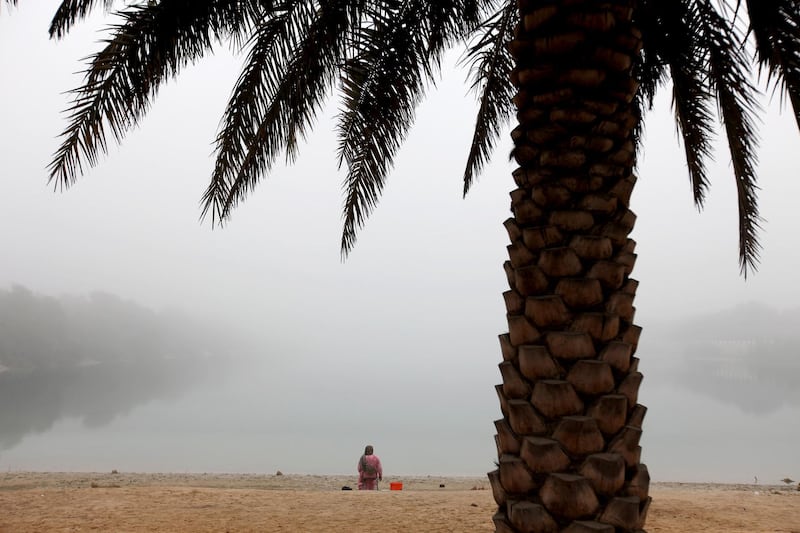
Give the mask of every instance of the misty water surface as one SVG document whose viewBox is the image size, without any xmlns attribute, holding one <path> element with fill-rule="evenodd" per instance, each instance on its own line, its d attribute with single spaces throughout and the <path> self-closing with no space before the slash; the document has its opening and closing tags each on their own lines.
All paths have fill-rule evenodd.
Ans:
<svg viewBox="0 0 800 533">
<path fill-rule="evenodd" d="M 329 354 L 329 365 L 319 355 L 322 346 L 306 338 L 288 346 L 270 346 L 267 339 L 249 339 L 178 314 L 158 313 L 110 295 L 53 299 L 17 287 L 0 293 L 0 465 L 3 469 L 126 471 L 348 473 L 366 442 L 375 445 L 391 473 L 404 474 L 480 475 L 493 468 L 492 420 L 499 414 L 490 379 L 445 380 L 435 373 L 398 372 L 375 379 L 366 366 L 335 363 L 335 354 Z M 780 313 L 751 304 L 713 315 L 660 324 L 647 331 L 639 351 L 645 378 L 640 400 L 650 408 L 645 427 L 644 458 L 655 480 L 750 482 L 757 475 L 763 483 L 799 475 L 795 443 L 800 436 L 800 396 L 793 380 L 799 374 L 797 313 Z"/>
</svg>

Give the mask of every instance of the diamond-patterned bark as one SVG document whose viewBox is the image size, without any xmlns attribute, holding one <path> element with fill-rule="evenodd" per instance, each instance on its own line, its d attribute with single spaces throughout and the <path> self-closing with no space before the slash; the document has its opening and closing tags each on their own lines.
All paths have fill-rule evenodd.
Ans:
<svg viewBox="0 0 800 533">
<path fill-rule="evenodd" d="M 649 503 L 649 473 L 639 462 L 641 427 L 646 409 L 637 403 L 642 378 L 635 355 L 641 329 L 634 325 L 636 281 L 630 278 L 636 260 L 635 242 L 628 238 L 637 218 L 628 205 L 635 181 L 633 130 L 640 119 L 633 104 L 636 87 L 631 71 L 639 52 L 640 35 L 633 23 L 634 1 L 546 0 L 518 0 L 521 18 L 509 47 L 517 63 L 511 79 L 516 84 L 517 127 L 511 132 L 518 169 L 512 173 L 516 187 L 511 194 L 512 217 L 504 223 L 510 240 L 505 270 L 510 288 L 504 295 L 510 333 L 501 336 L 503 385 L 497 388 L 504 418 L 496 422 L 499 469 L 489 475 L 498 509 L 494 519 L 497 532 L 610 532 L 642 530 Z"/>
</svg>

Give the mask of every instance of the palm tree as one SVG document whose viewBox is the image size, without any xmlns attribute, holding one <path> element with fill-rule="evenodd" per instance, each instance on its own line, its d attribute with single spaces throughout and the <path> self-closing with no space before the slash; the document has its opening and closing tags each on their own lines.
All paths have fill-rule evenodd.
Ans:
<svg viewBox="0 0 800 533">
<path fill-rule="evenodd" d="M 125 3 L 102 49 L 90 58 L 83 85 L 75 90 L 69 123 L 50 167 L 51 180 L 66 188 L 106 150 L 109 134 L 117 141 L 142 118 L 163 82 L 225 40 L 248 51 L 216 139 L 216 165 L 203 201 L 203 215 L 223 224 L 281 154 L 297 158 L 298 144 L 329 95 L 339 88 L 338 157 L 347 170 L 342 254 L 353 248 L 357 232 L 377 203 L 394 158 L 413 121 L 416 106 L 436 77 L 444 51 L 464 43 L 481 104 L 464 175 L 465 194 L 484 164 L 509 118 L 517 118 L 512 132 L 515 188 L 511 193 L 512 217 L 504 222 L 509 234 L 506 301 L 509 332 L 500 336 L 502 385 L 496 387 L 503 417 L 495 422 L 498 468 L 489 475 L 498 510 L 493 519 L 497 532 L 605 532 L 642 530 L 650 502 L 648 469 L 640 463 L 642 423 L 646 409 L 636 401 L 641 378 L 635 354 L 641 329 L 633 321 L 635 242 L 628 237 L 636 218 L 629 205 L 644 113 L 653 105 L 655 90 L 671 81 L 674 113 L 684 144 L 695 201 L 701 207 L 709 184 L 706 168 L 717 116 L 729 145 L 739 204 L 740 265 L 744 276 L 756 267 L 759 252 L 755 165 L 758 95 L 750 70 L 755 67 L 789 100 L 800 126 L 800 3 L 796 0 L 505 0 L 346 0 L 153 0 Z M 63 0 L 53 20 L 49 34 L 58 39 L 99 4 L 111 9 L 113 0 Z"/>
</svg>

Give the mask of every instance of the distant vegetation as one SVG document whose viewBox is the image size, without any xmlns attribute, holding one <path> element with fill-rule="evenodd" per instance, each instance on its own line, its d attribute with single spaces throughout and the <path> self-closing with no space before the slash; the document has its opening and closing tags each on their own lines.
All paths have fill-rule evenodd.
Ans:
<svg viewBox="0 0 800 533">
<path fill-rule="evenodd" d="M 75 416 L 91 427 L 106 424 L 116 416 L 153 399 L 179 396 L 188 389 L 213 377 L 222 377 L 235 344 L 231 335 L 223 333 L 219 329 L 178 313 L 157 312 L 109 294 L 96 293 L 86 297 L 65 296 L 57 298 L 36 294 L 25 288 L 17 286 L 7 290 L 0 290 L 0 440 L 0 450 L 15 446 L 27 433 L 47 431 L 58 419 Z"/>
</svg>

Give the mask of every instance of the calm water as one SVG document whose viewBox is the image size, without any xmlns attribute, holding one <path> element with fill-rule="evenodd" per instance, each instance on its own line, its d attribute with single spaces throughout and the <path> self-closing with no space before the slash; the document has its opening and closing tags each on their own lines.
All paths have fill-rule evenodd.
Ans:
<svg viewBox="0 0 800 533">
<path fill-rule="evenodd" d="M 490 385 L 475 383 L 475 394 L 454 394 L 448 400 L 426 392 L 424 383 L 415 400 L 410 393 L 401 398 L 385 391 L 371 391 L 368 404 L 345 385 L 308 389 L 298 382 L 296 375 L 256 372 L 208 377 L 181 392 L 139 399 L 113 413 L 107 411 L 109 391 L 91 391 L 84 382 L 73 400 L 68 395 L 15 406 L 13 416 L 29 422 L 15 434 L 9 431 L 9 403 L 4 401 L 0 468 L 40 470 L 238 472 L 346 473 L 351 470 L 365 442 L 372 442 L 391 471 L 408 474 L 480 474 L 493 468 L 492 420 L 498 412 Z M 720 397 L 725 391 L 699 391 L 660 378 L 654 368 L 645 378 L 640 398 L 649 408 L 643 441 L 644 459 L 656 480 L 750 482 L 756 476 L 764 482 L 800 477 L 797 443 L 800 438 L 800 407 L 780 393 L 780 387 L 744 378 L 734 382 L 741 405 Z M 59 411 L 47 413 L 47 401 L 58 402 Z M 295 379 L 295 387 L 284 387 Z"/>
<path fill-rule="evenodd" d="M 453 367 L 452 358 L 365 357 L 359 364 L 341 362 L 336 353 L 298 342 L 299 349 L 274 349 L 271 354 L 219 341 L 214 344 L 189 327 L 179 342 L 154 326 L 166 318 L 141 316 L 135 322 L 141 326 L 131 342 L 121 342 L 117 332 L 105 344 L 95 337 L 89 339 L 101 357 L 87 358 L 81 349 L 58 360 L 29 357 L 0 372 L 0 468 L 4 470 L 226 472 L 335 474 L 351 472 L 365 444 L 372 443 L 390 473 L 413 475 L 481 475 L 494 468 L 493 420 L 500 415 L 493 386 L 499 381 L 496 346 L 486 347 L 486 361 L 465 360 L 462 370 Z M 729 317 L 703 319 L 697 329 L 685 322 L 648 330 L 638 353 L 645 376 L 639 400 L 649 407 L 643 439 L 643 458 L 655 480 L 663 481 L 776 482 L 785 477 L 800 479 L 800 389 L 796 386 L 800 365 L 794 329 L 780 323 L 793 317 L 766 317 L 748 322 L 747 332 Z M 42 354 L 51 349 L 43 339 L 26 353 Z M 15 335 L 3 335 L 6 353 L 14 354 Z M 186 337 L 196 342 L 189 355 L 169 346 L 187 347 Z M 58 342 L 58 349 L 71 344 L 67 335 Z M 172 322 L 169 332 L 181 331 Z"/>
</svg>

